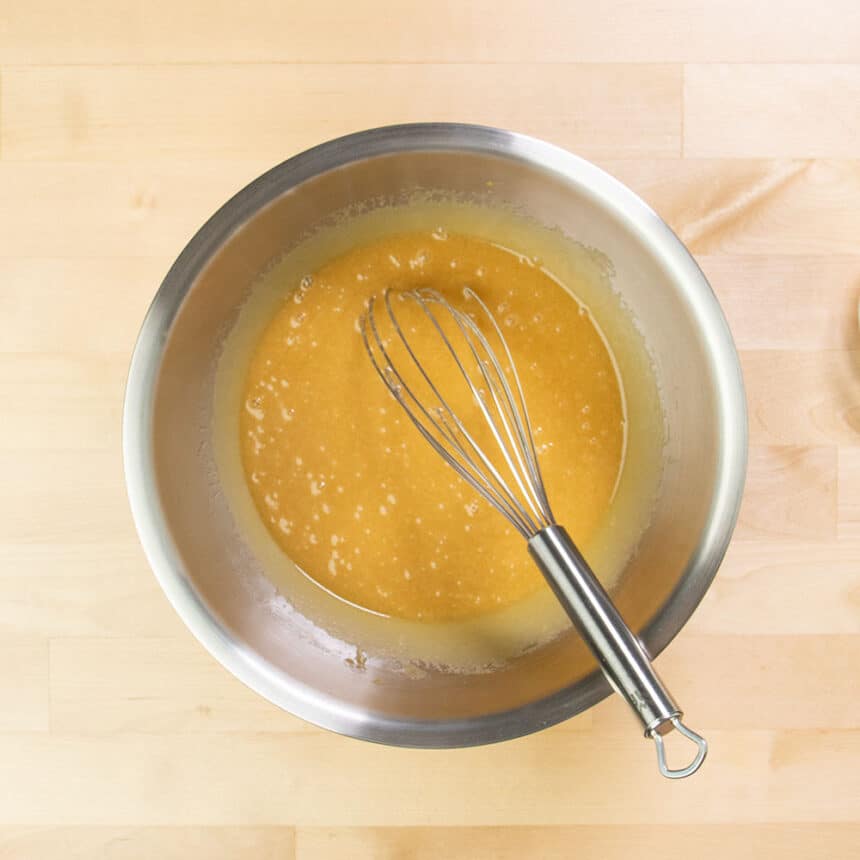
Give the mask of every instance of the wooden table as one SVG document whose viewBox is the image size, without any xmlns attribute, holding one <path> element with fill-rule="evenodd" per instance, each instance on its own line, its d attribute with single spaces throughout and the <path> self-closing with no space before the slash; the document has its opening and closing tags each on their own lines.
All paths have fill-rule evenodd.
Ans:
<svg viewBox="0 0 860 860">
<path fill-rule="evenodd" d="M 448 858 L 846 858 L 860 855 L 860 361 L 857 320 L 860 268 L 860 11 L 857 0 L 663 0 L 659 3 L 483 0 L 471 3 L 374 0 L 287 2 L 1 0 L 0 10 L 0 858 L 79 858 L 299 858 Z M 752 446 L 748 490 L 736 538 L 715 584 L 689 625 L 657 663 L 712 744 L 711 757 L 695 779 L 673 784 L 658 777 L 652 752 L 616 700 L 542 734 L 494 747 L 445 753 L 390 749 L 332 736 L 276 710 L 217 666 L 180 623 L 147 569 L 126 506 L 120 454 L 121 397 L 133 338 L 160 278 L 190 235 L 222 201 L 274 162 L 323 139 L 377 124 L 428 119 L 484 122 L 537 134 L 596 161 L 644 196 L 687 242 L 718 291 L 740 348 L 749 396 Z"/>
</svg>

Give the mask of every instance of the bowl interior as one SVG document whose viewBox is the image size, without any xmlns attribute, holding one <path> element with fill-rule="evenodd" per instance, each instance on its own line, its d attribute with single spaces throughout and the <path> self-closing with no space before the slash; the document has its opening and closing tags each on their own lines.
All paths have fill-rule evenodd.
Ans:
<svg viewBox="0 0 860 860">
<path fill-rule="evenodd" d="M 654 518 L 613 597 L 628 623 L 655 653 L 675 634 L 703 594 L 721 558 L 734 521 L 743 475 L 745 419 L 736 357 L 719 308 L 700 272 L 671 232 L 638 199 L 592 166 L 543 144 L 498 133 L 472 131 L 459 140 L 377 135 L 316 149 L 275 169 L 237 196 L 201 230 L 171 270 L 147 320 L 132 366 L 126 417 L 126 455 L 133 509 L 150 558 L 167 592 L 195 633 L 239 677 L 287 709 L 337 731 L 386 742 L 439 746 L 485 742 L 532 731 L 586 708 L 609 690 L 573 632 L 490 673 L 454 674 L 430 670 L 415 678 L 381 665 L 360 671 L 297 613 L 274 612 L 263 587 L 241 573 L 253 563 L 253 551 L 242 543 L 212 463 L 213 364 L 248 287 L 263 269 L 306 234 L 307 227 L 358 201 L 389 201 L 414 188 L 441 189 L 456 195 L 481 195 L 492 182 L 493 198 L 602 251 L 613 263 L 616 280 L 649 345 L 663 390 L 668 436 L 663 485 Z"/>
</svg>

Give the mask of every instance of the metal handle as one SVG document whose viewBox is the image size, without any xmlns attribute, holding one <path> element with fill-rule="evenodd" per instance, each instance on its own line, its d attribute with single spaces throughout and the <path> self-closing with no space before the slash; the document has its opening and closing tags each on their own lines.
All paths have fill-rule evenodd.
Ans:
<svg viewBox="0 0 860 860">
<path fill-rule="evenodd" d="M 598 661 L 603 672 L 613 687 L 628 703 L 644 727 L 645 735 L 655 740 L 660 772 L 668 778 L 682 778 L 694 773 L 703 762 L 707 752 L 707 741 L 681 723 L 682 712 L 657 676 L 641 643 L 624 622 L 608 595 L 563 527 L 554 525 L 537 532 L 528 542 L 530 552 L 578 631 Z M 697 752 L 692 762 L 684 768 L 670 770 L 666 761 L 663 735 L 674 728 L 696 744 Z"/>
</svg>

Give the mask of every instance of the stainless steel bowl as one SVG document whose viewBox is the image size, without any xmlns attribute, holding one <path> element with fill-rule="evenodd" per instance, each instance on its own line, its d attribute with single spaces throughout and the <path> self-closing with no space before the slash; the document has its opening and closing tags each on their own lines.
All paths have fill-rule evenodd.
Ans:
<svg viewBox="0 0 860 860">
<path fill-rule="evenodd" d="M 212 372 L 219 346 L 251 281 L 313 225 L 356 201 L 391 198 L 414 186 L 473 195 L 492 181 L 496 197 L 604 252 L 614 264 L 616 281 L 648 340 L 664 390 L 669 443 L 662 493 L 655 516 L 614 596 L 621 611 L 653 656 L 659 653 L 686 622 L 713 579 L 733 530 L 743 488 L 747 441 L 745 400 L 737 355 L 721 309 L 703 274 L 678 238 L 641 199 L 595 166 L 543 141 L 496 129 L 466 125 L 422 124 L 374 129 L 322 144 L 275 167 L 234 196 L 194 236 L 168 273 L 146 317 L 133 356 L 126 391 L 123 434 L 125 471 L 132 511 L 147 557 L 171 603 L 202 644 L 239 679 L 279 706 L 322 727 L 364 739 L 399 745 L 450 747 L 494 742 L 536 731 L 587 709 L 610 691 L 572 633 L 495 671 L 467 676 L 431 671 L 416 679 L 391 670 L 359 671 L 306 635 L 298 617 L 273 613 L 238 570 L 252 554 L 237 542 L 216 473 L 211 468 Z"/>
</svg>

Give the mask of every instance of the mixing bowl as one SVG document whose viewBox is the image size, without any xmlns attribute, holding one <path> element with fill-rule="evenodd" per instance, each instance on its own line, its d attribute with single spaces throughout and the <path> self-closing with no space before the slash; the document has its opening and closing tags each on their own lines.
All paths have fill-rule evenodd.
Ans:
<svg viewBox="0 0 860 860">
<path fill-rule="evenodd" d="M 493 187 L 493 198 L 602 252 L 612 261 L 615 282 L 649 345 L 662 387 L 668 438 L 662 488 L 651 523 L 613 594 L 620 611 L 654 657 L 678 634 L 711 583 L 733 530 L 744 481 L 747 439 L 745 402 L 737 355 L 724 317 L 707 281 L 684 246 L 661 219 L 627 188 L 589 163 L 545 142 L 506 131 L 469 125 L 421 124 L 374 129 L 322 144 L 273 168 L 234 196 L 193 237 L 169 271 L 150 308 L 134 351 L 127 385 L 123 432 L 124 460 L 131 507 L 146 555 L 166 594 L 188 627 L 223 665 L 254 690 L 285 709 L 320 726 L 363 739 L 401 745 L 446 747 L 488 743 L 529 733 L 586 710 L 610 690 L 572 631 L 489 672 L 453 673 L 431 667 L 414 675 L 381 665 L 364 667 L 330 647 L 299 612 L 278 611 L 262 596 L 259 560 L 236 528 L 213 462 L 213 366 L 252 281 L 314 226 L 354 203 L 397 199 L 412 188 L 433 189 L 468 198 Z"/>
</svg>

